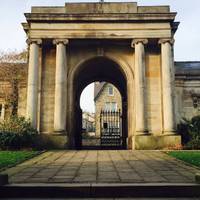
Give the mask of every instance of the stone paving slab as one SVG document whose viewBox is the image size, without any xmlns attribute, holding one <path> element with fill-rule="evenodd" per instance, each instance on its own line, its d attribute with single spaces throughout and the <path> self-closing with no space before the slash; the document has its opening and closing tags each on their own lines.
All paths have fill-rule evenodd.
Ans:
<svg viewBox="0 0 200 200">
<path fill-rule="evenodd" d="M 195 183 L 195 173 L 200 173 L 199 169 L 178 161 L 175 159 L 160 151 L 134 151 L 130 150 L 90 151 L 83 150 L 85 151 L 48 151 L 30 160 L 20 164 L 3 172 L 4 173 L 8 173 L 10 183 Z"/>
</svg>

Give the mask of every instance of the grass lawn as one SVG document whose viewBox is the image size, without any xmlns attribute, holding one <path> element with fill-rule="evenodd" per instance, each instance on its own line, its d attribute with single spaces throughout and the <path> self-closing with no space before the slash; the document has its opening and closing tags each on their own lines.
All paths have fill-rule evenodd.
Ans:
<svg viewBox="0 0 200 200">
<path fill-rule="evenodd" d="M 198 167 L 200 167 L 200 151 L 171 151 L 173 152 L 168 152 L 169 155 L 181 160 L 185 161 L 185 162 L 189 163 Z"/>
<path fill-rule="evenodd" d="M 35 156 L 38 155 L 39 152 L 37 151 L 0 151 L 0 171 L 8 167 L 14 166 L 15 165 L 26 160 Z"/>
</svg>

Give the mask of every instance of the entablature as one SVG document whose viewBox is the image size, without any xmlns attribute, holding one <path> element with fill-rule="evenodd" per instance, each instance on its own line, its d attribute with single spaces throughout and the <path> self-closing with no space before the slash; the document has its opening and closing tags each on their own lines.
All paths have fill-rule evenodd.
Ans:
<svg viewBox="0 0 200 200">
<path fill-rule="evenodd" d="M 27 22 L 78 22 L 92 22 L 96 21 L 107 22 L 112 22 L 114 21 L 115 23 L 122 22 L 148 22 L 146 21 L 155 22 L 163 22 L 161 21 L 173 22 L 177 13 L 176 12 L 172 12 L 170 13 L 114 13 L 110 14 L 94 13 L 90 14 L 86 13 L 87 14 L 77 13 L 73 14 L 59 13 L 25 13 L 25 15 Z"/>
</svg>

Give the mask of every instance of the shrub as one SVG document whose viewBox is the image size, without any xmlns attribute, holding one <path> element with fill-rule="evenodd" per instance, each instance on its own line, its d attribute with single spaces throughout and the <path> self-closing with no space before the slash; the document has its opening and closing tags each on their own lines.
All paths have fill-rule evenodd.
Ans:
<svg viewBox="0 0 200 200">
<path fill-rule="evenodd" d="M 179 133 L 182 137 L 182 143 L 183 145 L 187 144 L 190 140 L 191 138 L 189 134 L 189 131 L 190 121 L 184 118 L 183 118 L 181 122 L 179 122 L 181 123 L 177 125 L 177 129 L 178 135 Z"/>
<path fill-rule="evenodd" d="M 37 139 L 38 133 L 37 135 L 37 130 L 34 129 L 31 125 L 30 121 L 25 120 L 25 118 L 24 117 L 20 117 L 14 116 L 9 119 L 1 122 L 0 123 L 0 149 L 16 149 L 27 148 L 31 148 L 35 147 Z"/>
<path fill-rule="evenodd" d="M 177 129 L 179 134 L 183 135 L 182 136 L 183 146 L 184 144 L 187 149 L 200 149 L 200 116 L 196 116 L 191 119 L 192 120 L 183 119 L 183 121 L 178 125 Z"/>
</svg>

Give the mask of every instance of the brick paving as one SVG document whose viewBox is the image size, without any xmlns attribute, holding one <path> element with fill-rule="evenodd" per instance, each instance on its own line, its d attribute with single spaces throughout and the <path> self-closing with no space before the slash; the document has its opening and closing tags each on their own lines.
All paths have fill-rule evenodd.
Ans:
<svg viewBox="0 0 200 200">
<path fill-rule="evenodd" d="M 8 173 L 10 183 L 194 183 L 194 179 L 195 173 L 200 173 L 199 169 L 178 161 L 175 159 L 160 151 L 140 151 L 118 150 L 113 150 L 111 151 L 48 151 L 32 159 L 7 170 L 2 173 Z"/>
</svg>

